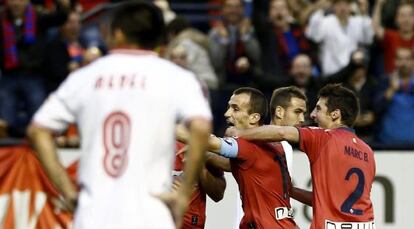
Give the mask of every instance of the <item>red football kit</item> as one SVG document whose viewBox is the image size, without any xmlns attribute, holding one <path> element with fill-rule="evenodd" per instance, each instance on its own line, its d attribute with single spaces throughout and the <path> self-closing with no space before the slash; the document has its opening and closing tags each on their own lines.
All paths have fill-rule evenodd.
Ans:
<svg viewBox="0 0 414 229">
<path fill-rule="evenodd" d="M 204 190 L 203 190 L 201 186 L 197 185 L 194 189 L 187 212 L 184 216 L 183 222 L 182 229 L 191 229 L 204 228 L 206 216 L 205 217 L 206 205 L 206 194 Z M 184 166 L 184 152 L 182 150 L 185 144 L 176 141 L 176 150 L 179 154 L 176 154 L 176 158 L 174 166 L 174 175 L 178 178 L 181 174 L 183 170 Z"/>
<path fill-rule="evenodd" d="M 325 129 L 309 127 L 311 128 L 298 128 L 300 135 L 300 149 L 307 154 L 310 164 L 312 176 L 313 192 L 313 218 L 311 226 L 312 229 L 320 229 L 325 228 L 326 224 L 332 225 L 336 222 L 370 222 L 374 220 L 373 207 L 370 197 L 372 184 L 375 176 L 375 163 L 373 151 L 368 145 L 356 136 L 352 129 L 348 128 Z"/>
<path fill-rule="evenodd" d="M 240 229 L 269 228 L 296 228 L 292 215 L 289 191 L 291 182 L 282 145 L 278 143 L 274 144 L 264 143 L 253 143 L 239 138 L 236 139 L 238 146 L 237 158 L 230 158 L 232 174 L 238 183 L 244 214 L 240 224 Z"/>
</svg>

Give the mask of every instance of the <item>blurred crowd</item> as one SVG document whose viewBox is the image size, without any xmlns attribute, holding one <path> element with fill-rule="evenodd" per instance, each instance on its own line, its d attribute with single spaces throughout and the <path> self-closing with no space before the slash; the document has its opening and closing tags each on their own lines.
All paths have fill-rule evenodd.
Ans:
<svg viewBox="0 0 414 229">
<path fill-rule="evenodd" d="M 164 46 L 159 49 L 160 55 L 194 72 L 201 82 L 209 89 L 211 105 L 214 115 L 215 134 L 221 135 L 226 125 L 223 115 L 227 107 L 227 100 L 237 87 L 251 86 L 262 90 L 269 98 L 274 89 L 283 86 L 296 85 L 308 96 L 308 115 L 315 106 L 317 91 L 327 83 L 341 83 L 359 95 L 361 111 L 355 125 L 356 133 L 369 142 L 390 145 L 414 145 L 414 128 L 409 127 L 414 121 L 414 0 L 233 0 L 191 1 L 196 6 L 198 2 L 218 6 L 219 10 L 206 11 L 209 29 L 198 27 L 193 21 L 170 8 L 169 4 L 181 2 L 156 0 L 157 5 L 163 10 L 167 29 Z M 107 52 L 106 42 L 107 20 L 98 20 L 85 26 L 88 12 L 103 4 L 114 4 L 114 1 L 104 0 L 87 1 L 51 0 L 1 0 L 2 4 L 0 30 L 0 137 L 22 137 L 31 117 L 50 92 L 54 91 L 69 73 L 91 62 Z M 77 146 L 79 142 L 74 125 L 63 135 L 56 139 L 60 146 Z M 313 125 L 309 116 L 303 125 Z"/>
</svg>

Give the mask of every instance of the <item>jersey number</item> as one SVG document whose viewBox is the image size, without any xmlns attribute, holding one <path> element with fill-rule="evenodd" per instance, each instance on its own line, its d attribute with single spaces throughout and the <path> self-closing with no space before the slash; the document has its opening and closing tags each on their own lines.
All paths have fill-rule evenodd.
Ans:
<svg viewBox="0 0 414 229">
<path fill-rule="evenodd" d="M 128 150 L 130 142 L 130 137 L 131 129 L 129 116 L 122 112 L 113 112 L 108 115 L 104 122 L 103 131 L 103 141 L 105 153 L 103 163 L 105 171 L 110 176 L 115 178 L 121 176 L 125 170 L 127 166 L 128 160 Z"/>
<path fill-rule="evenodd" d="M 360 209 L 355 209 L 351 207 L 358 201 L 358 200 L 362 195 L 364 190 L 365 182 L 365 178 L 364 174 L 361 169 L 357 168 L 351 168 L 347 173 L 344 179 L 348 181 L 352 174 L 356 174 L 358 178 L 358 182 L 356 187 L 355 189 L 348 197 L 343 203 L 341 206 L 341 211 L 347 213 L 349 213 L 355 215 L 362 215 L 364 212 Z"/>
</svg>

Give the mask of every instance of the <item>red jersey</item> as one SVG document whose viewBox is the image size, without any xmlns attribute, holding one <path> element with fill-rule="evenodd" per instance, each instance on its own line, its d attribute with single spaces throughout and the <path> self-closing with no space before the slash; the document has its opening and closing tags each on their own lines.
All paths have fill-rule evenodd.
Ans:
<svg viewBox="0 0 414 229">
<path fill-rule="evenodd" d="M 204 228 L 206 216 L 205 217 L 206 205 L 206 194 L 204 190 L 203 190 L 201 186 L 197 185 L 194 189 L 188 209 L 184 217 L 182 229 L 189 229 Z M 179 154 L 176 154 L 176 158 L 174 166 L 174 170 L 175 176 L 180 176 L 183 170 L 184 166 L 183 159 L 184 161 L 184 152 L 179 152 L 185 145 L 179 142 L 176 142 L 176 150 Z"/>
<path fill-rule="evenodd" d="M 240 229 L 261 228 L 285 228 L 296 228 L 295 223 L 292 217 L 276 220 L 276 209 L 281 208 L 291 209 L 289 191 L 291 182 L 283 150 L 282 144 L 254 143 L 239 138 L 237 139 L 238 149 L 237 158 L 230 159 L 232 173 L 238 184 L 241 198 L 244 215 L 240 224 Z"/>
<path fill-rule="evenodd" d="M 409 40 L 403 40 L 400 35 L 398 31 L 389 29 L 385 29 L 384 36 L 384 37 L 381 43 L 382 48 L 384 52 L 384 64 L 385 72 L 389 74 L 393 72 L 395 68 L 395 58 L 396 50 L 399 48 L 406 48 L 413 49 L 414 47 L 414 36 Z"/>
<path fill-rule="evenodd" d="M 375 162 L 373 152 L 369 146 L 355 135 L 352 129 L 348 128 L 324 129 L 323 128 L 299 128 L 300 138 L 300 149 L 307 154 L 310 164 L 312 176 L 313 192 L 313 217 L 311 228 L 325 228 L 325 220 L 329 220 L 335 222 L 369 222 L 374 220 L 373 209 L 372 203 L 370 197 L 372 184 L 375 176 Z"/>
</svg>

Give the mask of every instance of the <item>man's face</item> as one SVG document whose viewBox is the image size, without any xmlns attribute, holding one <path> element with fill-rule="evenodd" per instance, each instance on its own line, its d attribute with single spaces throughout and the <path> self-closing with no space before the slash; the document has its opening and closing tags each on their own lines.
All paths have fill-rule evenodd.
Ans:
<svg viewBox="0 0 414 229">
<path fill-rule="evenodd" d="M 333 7 L 334 12 L 337 17 L 343 19 L 348 18 L 351 12 L 350 5 L 346 0 L 342 0 L 335 3 Z"/>
<path fill-rule="evenodd" d="M 244 8 L 242 3 L 241 0 L 226 0 L 224 3 L 222 10 L 222 14 L 224 18 L 225 21 L 230 24 L 236 24 L 240 23 L 243 18 Z"/>
<path fill-rule="evenodd" d="M 324 128 L 328 128 L 333 121 L 328 111 L 327 104 L 327 99 L 325 98 L 320 98 L 317 103 L 316 106 L 312 112 L 310 116 L 318 125 L 319 127 Z"/>
<path fill-rule="evenodd" d="M 400 7 L 399 7 L 396 18 L 396 22 L 400 30 L 404 32 L 412 32 L 414 29 L 414 7 L 409 5 L 404 5 Z"/>
<path fill-rule="evenodd" d="M 269 17 L 272 24 L 276 26 L 280 25 L 288 20 L 290 13 L 285 0 L 272 0 L 271 3 L 269 10 Z"/>
<path fill-rule="evenodd" d="M 312 74 L 312 70 L 311 61 L 309 57 L 304 55 L 298 55 L 293 61 L 291 69 L 291 75 L 294 79 L 294 80 L 299 87 L 305 87 L 309 81 L 309 78 L 310 80 Z"/>
<path fill-rule="evenodd" d="M 6 3 L 8 8 L 11 12 L 14 18 L 15 17 L 23 17 L 25 9 L 29 2 L 28 0 L 7 0 Z"/>
<path fill-rule="evenodd" d="M 71 39 L 76 39 L 78 38 L 80 33 L 81 27 L 80 15 L 77 13 L 73 12 L 69 14 L 69 15 L 66 22 L 63 24 L 62 29 L 65 35 L 69 37 Z"/>
<path fill-rule="evenodd" d="M 232 95 L 228 103 L 228 108 L 224 115 L 229 126 L 233 126 L 238 129 L 243 129 L 250 128 L 252 127 L 249 121 L 250 112 L 249 111 L 251 107 L 250 104 L 250 95 L 243 93 L 236 95 Z"/>
<path fill-rule="evenodd" d="M 285 110 L 284 108 L 283 116 L 281 120 L 281 124 L 279 125 L 286 126 L 302 126 L 304 122 L 305 118 L 306 108 L 306 104 L 305 100 L 298 98 L 294 97 L 292 98 L 291 99 L 290 104 Z"/>
<path fill-rule="evenodd" d="M 395 64 L 399 75 L 402 76 L 408 76 L 412 74 L 413 68 L 414 66 L 412 53 L 410 50 L 406 49 L 398 49 L 396 55 L 396 60 Z"/>
<path fill-rule="evenodd" d="M 184 68 L 186 68 L 188 67 L 187 58 L 187 53 L 184 47 L 178 46 L 172 50 L 170 57 L 170 60 L 176 64 Z"/>
</svg>

